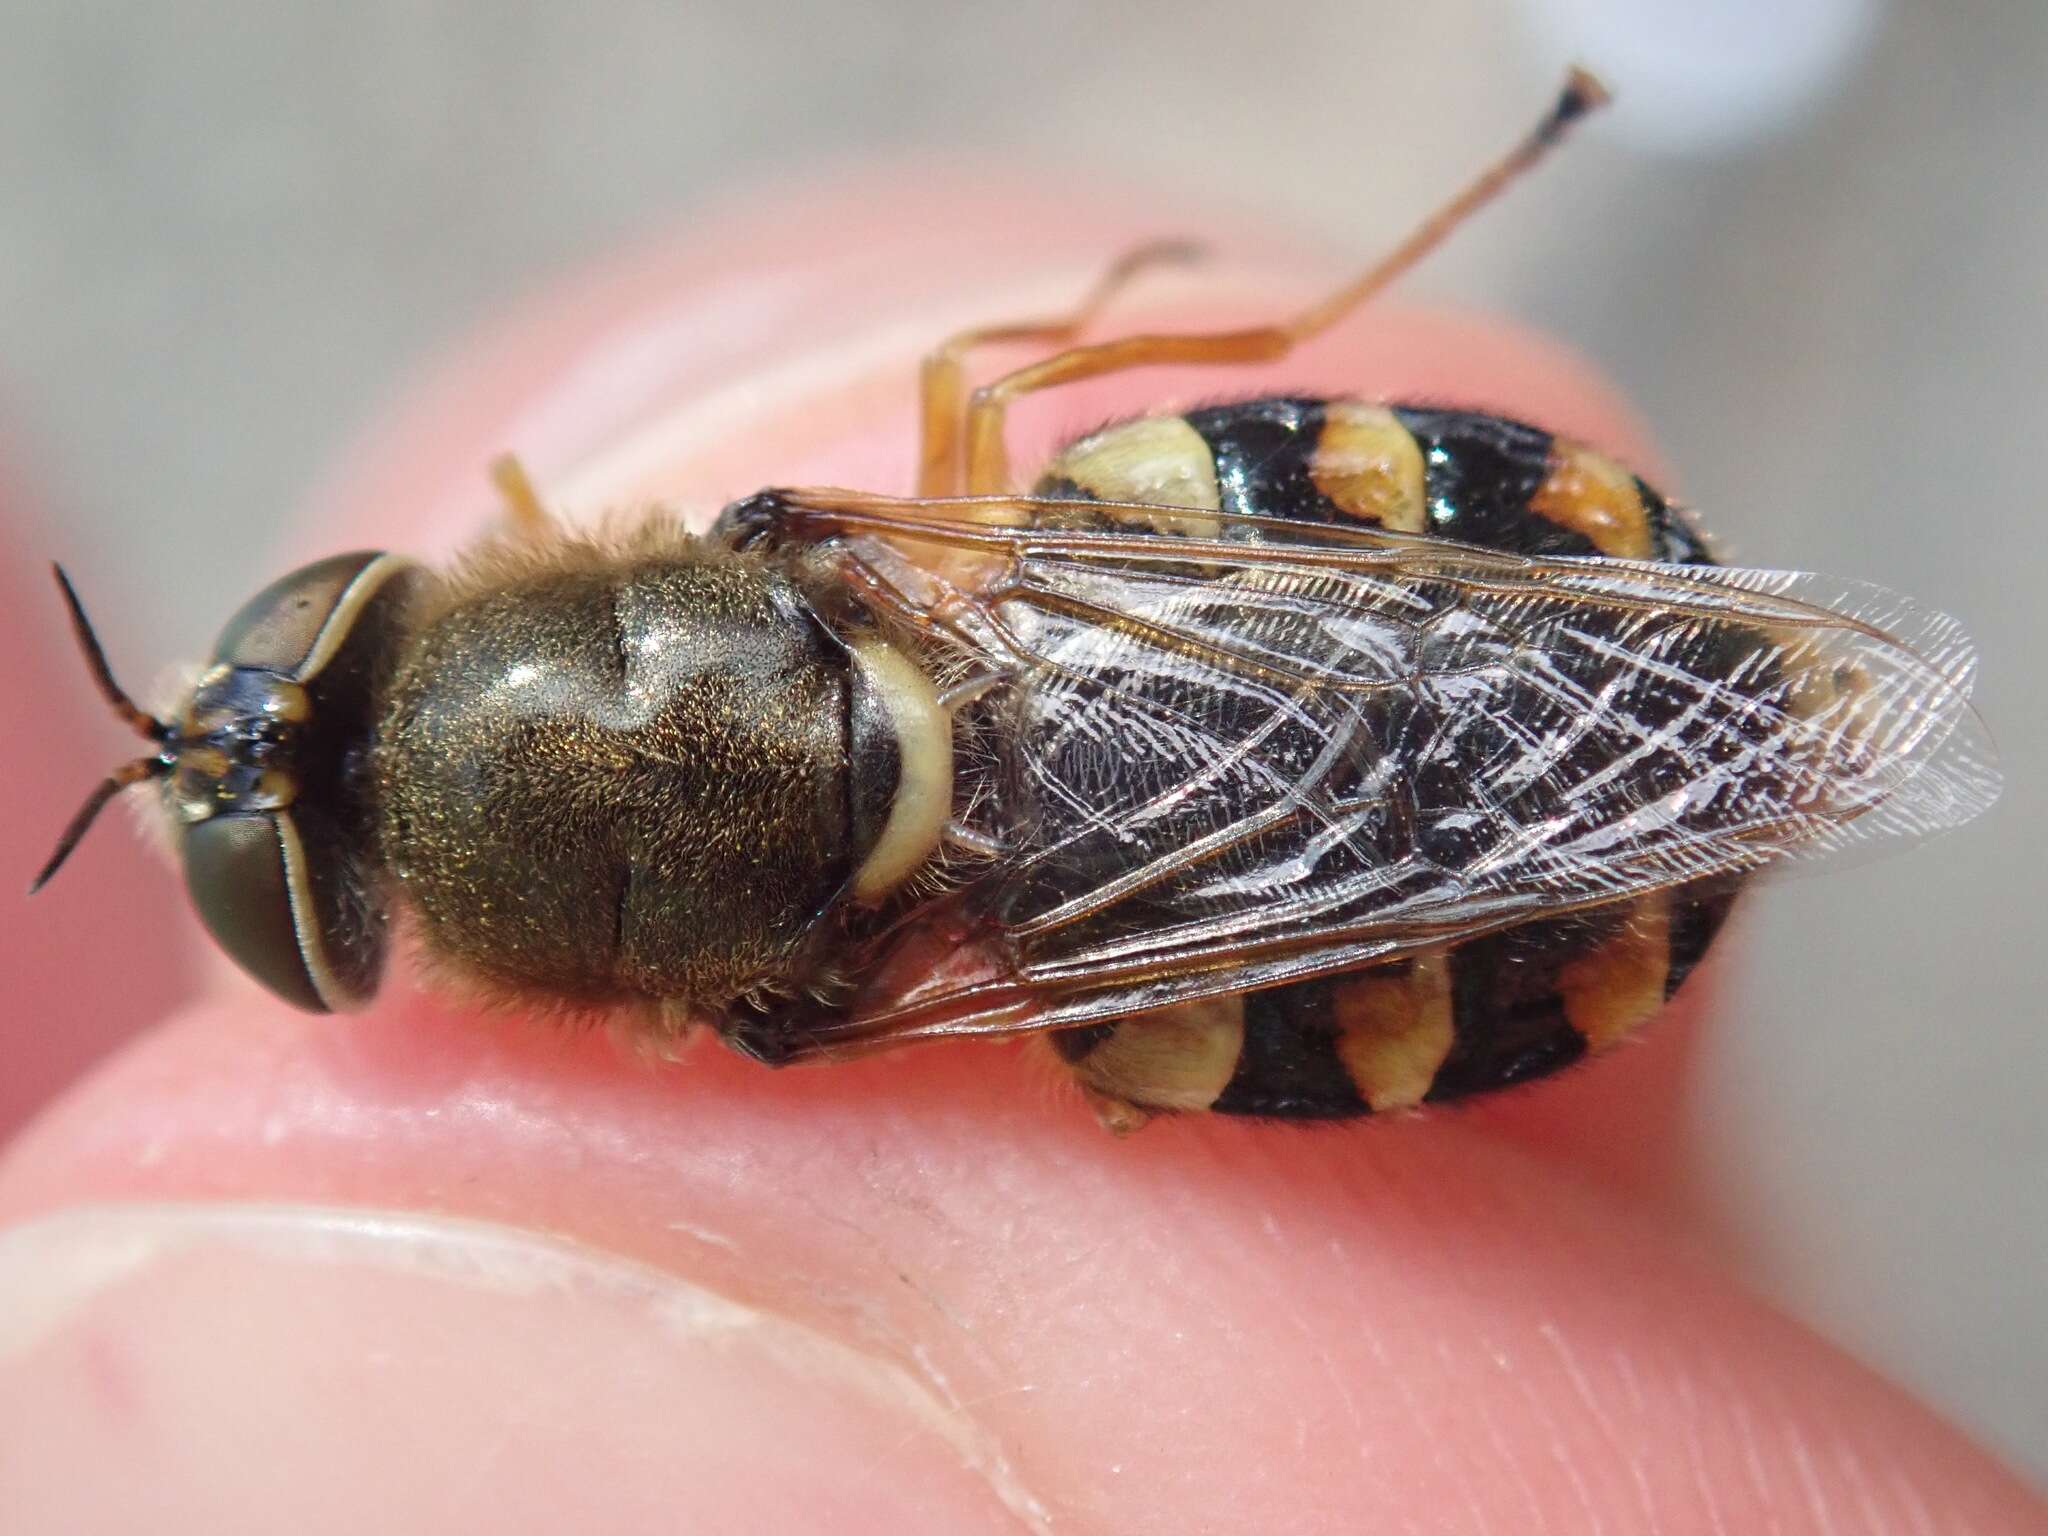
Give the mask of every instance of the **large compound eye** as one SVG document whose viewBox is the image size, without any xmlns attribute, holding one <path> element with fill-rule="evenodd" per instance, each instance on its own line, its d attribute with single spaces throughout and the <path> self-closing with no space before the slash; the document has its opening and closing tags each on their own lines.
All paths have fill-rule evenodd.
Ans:
<svg viewBox="0 0 2048 1536">
<path fill-rule="evenodd" d="M 372 814 L 357 770 L 373 729 L 377 686 L 398 640 L 413 567 L 399 556 L 361 551 L 314 562 L 268 586 L 227 622 L 216 645 L 212 668 L 188 705 L 177 779 L 186 883 L 197 912 L 228 956 L 281 999 L 310 1012 L 359 1008 L 374 993 L 384 959 L 387 922 L 372 854 Z"/>
<path fill-rule="evenodd" d="M 183 839 L 185 875 L 194 907 L 223 950 L 256 980 L 291 1005 L 312 1012 L 346 1011 L 369 1000 L 381 965 L 381 923 L 374 943 L 353 942 L 323 924 L 302 837 L 290 812 L 219 815 L 188 828 Z"/>
</svg>

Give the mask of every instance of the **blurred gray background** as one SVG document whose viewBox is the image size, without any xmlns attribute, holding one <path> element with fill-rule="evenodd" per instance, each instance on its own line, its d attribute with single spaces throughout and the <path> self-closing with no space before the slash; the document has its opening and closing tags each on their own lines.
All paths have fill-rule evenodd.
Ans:
<svg viewBox="0 0 2048 1536">
<path fill-rule="evenodd" d="M 267 575 L 274 535 L 326 465 L 421 363 L 553 274 L 676 221 L 733 184 L 850 155 L 942 145 L 1249 206 L 1363 254 L 1522 123 L 1569 53 L 1601 66 L 1623 101 L 1532 197 L 1455 246 L 1414 287 L 1543 325 L 1593 357 L 1635 398 L 1714 527 L 1746 559 L 1876 579 L 1968 617 L 1986 658 L 1981 707 L 2002 742 L 2010 788 L 1991 821 L 1902 859 L 1773 892 L 1751 915 L 1735 992 L 1711 1030 L 1698 1118 L 1700 1197 L 1729 1224 L 1754 1283 L 2039 1473 L 2048 1473 L 2048 1053 L 2042 1045 L 2043 718 L 2037 672 L 2048 636 L 2048 8 L 1979 0 L 1937 8 L 1836 0 L 1710 7 L 1575 1 L 1012 2 L 997 9 L 913 0 L 787 10 L 761 3 L 543 5 L 495 0 L 364 0 L 345 6 L 3 2 L 0 23 L 0 428 L 107 591 L 102 623 L 117 656 L 197 654 L 224 613 Z"/>
</svg>

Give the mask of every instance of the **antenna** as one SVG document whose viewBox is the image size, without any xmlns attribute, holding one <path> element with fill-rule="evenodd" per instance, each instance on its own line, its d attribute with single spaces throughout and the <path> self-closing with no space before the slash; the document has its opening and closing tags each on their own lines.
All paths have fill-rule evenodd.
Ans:
<svg viewBox="0 0 2048 1536">
<path fill-rule="evenodd" d="M 99 692 L 117 715 L 138 734 L 161 745 L 171 742 L 174 728 L 138 707 L 114 679 L 103 649 L 71 581 L 61 565 L 53 565 L 53 571 L 72 621 L 74 633 Z M 56 849 L 29 886 L 29 895 L 38 892 L 59 870 L 106 805 L 123 790 L 142 781 L 167 775 L 173 762 L 168 749 L 121 765 L 96 786 L 62 832 Z"/>
</svg>

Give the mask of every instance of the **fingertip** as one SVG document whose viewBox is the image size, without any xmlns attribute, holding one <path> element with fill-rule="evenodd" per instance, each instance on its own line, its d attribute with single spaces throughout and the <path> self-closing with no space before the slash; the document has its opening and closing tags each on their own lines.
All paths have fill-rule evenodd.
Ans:
<svg viewBox="0 0 2048 1536">
<path fill-rule="evenodd" d="M 1861 1530 L 1908 1532 L 1929 1508 L 1964 1526 L 2017 1530 L 2039 1510 L 2008 1473 L 1876 1378 L 1719 1280 L 1698 1254 L 1576 1180 L 1447 1116 L 1347 1132 L 1311 1132 L 1188 1116 L 1114 1143 L 1075 1104 L 1032 1102 L 1010 1048 L 932 1047 L 927 1070 L 903 1075 L 900 1062 L 771 1075 L 712 1051 L 665 1070 L 622 1058 L 599 1042 L 482 1027 L 417 1000 L 360 1034 L 204 1009 L 153 1037 L 51 1118 L 0 1175 L 0 1204 L 20 1233 L 81 1205 L 175 1201 L 194 1214 L 290 1205 L 304 1238 L 372 1215 L 404 1239 L 422 1227 L 457 1255 L 438 1266 L 494 1277 L 534 1262 L 524 1244 L 549 1233 L 603 1271 L 655 1271 L 677 1295 L 703 1294 L 909 1382 L 937 1420 L 890 1418 L 883 1404 L 822 1390 L 784 1396 L 773 1358 L 742 1356 L 735 1370 L 774 1377 L 761 1392 L 649 1341 L 631 1356 L 637 1313 L 586 1348 L 585 1324 L 512 1299 L 436 1290 L 415 1313 L 381 1260 L 280 1274 L 214 1373 L 225 1401 L 162 1398 L 192 1415 L 190 1434 L 215 1421 L 267 1448 L 251 1407 L 276 1380 L 268 1361 L 304 1361 L 296 1395 L 341 1380 L 359 1411 L 365 1348 L 392 1351 L 393 1423 L 452 1454 L 472 1444 L 411 1416 L 457 1398 L 496 1436 L 498 1403 L 570 1421 L 579 1467 L 643 1476 L 645 1442 L 632 1432 L 593 1442 L 587 1428 L 606 1404 L 649 1409 L 637 1368 L 731 1399 L 735 1429 L 781 1448 L 821 1438 L 819 1465 L 835 1466 L 844 1436 L 813 1413 L 899 1425 L 914 1450 L 848 1441 L 877 1466 L 959 1476 L 964 1511 L 1044 1511 L 1122 1531 L 1353 1530 L 1361 1517 L 1447 1531 L 1628 1526 L 1836 1530 L 1830 1511 L 1857 1509 Z M 64 1333 L 69 1353 L 0 1350 L 0 1400 L 46 1404 L 50 1421 L 102 1433 L 89 1376 L 111 1358 L 133 1367 L 111 1374 L 177 1378 L 118 1314 L 106 1329 Z M 209 1248 L 226 1268 L 156 1283 L 206 1300 L 217 1341 L 244 1247 Z M 463 1485 L 459 1467 L 398 1459 L 419 1505 Z M 301 1335 L 286 1346 L 266 1318 L 288 1312 Z M 725 1506 L 675 1493 L 670 1516 Z M 556 1338 L 575 1358 L 534 1351 L 530 1337 Z M 80 1356 L 76 1340 L 111 1337 L 118 1348 Z M 338 1410 L 323 1397 L 307 1411 L 316 1426 Z"/>
<path fill-rule="evenodd" d="M 433 1532 L 448 1529 L 626 1531 L 665 1528 L 927 1532 L 1015 1531 L 1018 1517 L 997 1449 L 903 1369 L 815 1330 L 721 1297 L 667 1273 L 559 1238 L 441 1217 L 282 1205 L 127 1205 L 54 1214 L 0 1233 L 0 1292 L 11 1298 L 0 1336 L 0 1484 L 12 1530 L 213 1531 L 244 1527 Z"/>
</svg>

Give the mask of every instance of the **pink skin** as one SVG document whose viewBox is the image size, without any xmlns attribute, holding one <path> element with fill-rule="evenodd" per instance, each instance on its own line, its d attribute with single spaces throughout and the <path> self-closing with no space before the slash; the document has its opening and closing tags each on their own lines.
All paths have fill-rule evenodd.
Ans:
<svg viewBox="0 0 2048 1536">
<path fill-rule="evenodd" d="M 1640 1045 L 1590 1069 L 1472 1108 L 1331 1133 L 1187 1118 L 1113 1141 L 1038 1054 L 1019 1044 L 936 1045 L 840 1068 L 769 1073 L 702 1042 L 671 1067 L 521 1020 L 475 1018 L 415 991 L 403 961 L 374 1012 L 326 1021 L 286 1014 L 216 966 L 208 991 L 48 1112 L 0 1170 L 0 1280 L 0 1506 L 29 1513 L 20 1529 L 323 1529 L 1005 1531 L 1889 1531 L 2038 1529 L 2043 1507 L 2015 1478 L 1889 1385 L 1727 1284 L 1676 1212 L 1674 1134 L 1698 989 Z M 907 486 L 919 326 L 1035 308 L 1148 221 L 1031 191 L 928 178 L 736 213 L 685 247 L 616 269 L 495 339 L 418 400 L 330 496 L 304 551 L 371 541 L 446 551 L 489 515 L 480 466 L 510 445 L 578 512 L 660 496 L 700 510 L 766 483 Z M 1495 326 L 1385 309 L 1261 377 L 1143 373 L 1033 404 L 1013 438 L 1024 466 L 1057 434 L 1108 414 L 1264 385 L 1455 399 L 1523 414 L 1648 462 L 1641 433 L 1605 388 L 1548 344 Z M 1127 314 L 1188 323 L 1254 315 L 1293 280 L 1231 268 L 1134 292 Z M 94 1218 L 90 1202 L 197 1202 Z"/>
<path fill-rule="evenodd" d="M 31 902 L 25 887 L 89 788 L 121 758 L 141 755 L 147 744 L 109 729 L 109 715 L 88 682 L 48 571 L 52 556 L 89 567 L 94 555 L 60 519 L 43 514 L 7 446 L 0 444 L 0 525 L 9 533 L 0 560 L 0 632 L 5 635 L 7 663 L 0 667 L 0 717 L 14 723 L 17 738 L 16 770 L 9 775 L 9 812 L 0 822 L 0 946 L 11 1008 L 0 1035 L 0 1142 L 60 1088 L 190 991 L 197 971 L 188 940 L 164 916 L 184 900 L 175 872 L 163 862 L 135 855 L 119 806 L 105 815 L 112 829 L 83 846 L 58 885 Z"/>
</svg>

